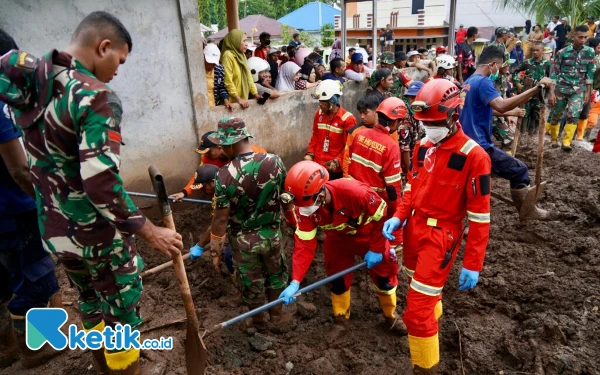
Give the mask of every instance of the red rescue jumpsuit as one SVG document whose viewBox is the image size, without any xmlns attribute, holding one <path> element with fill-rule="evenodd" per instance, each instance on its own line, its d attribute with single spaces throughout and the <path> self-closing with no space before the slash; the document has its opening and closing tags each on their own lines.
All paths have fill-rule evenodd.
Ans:
<svg viewBox="0 0 600 375">
<path fill-rule="evenodd" d="M 401 200 L 402 189 L 400 151 L 398 142 L 391 138 L 388 130 L 378 123 L 372 128 L 365 128 L 356 133 L 349 151 L 351 161 L 348 170 L 351 177 L 368 185 L 380 195 L 386 202 L 388 206 L 388 216 L 392 216 Z M 396 239 L 390 242 L 393 248 L 402 243 L 402 228 L 393 233 Z"/>
<path fill-rule="evenodd" d="M 464 254 L 463 267 L 473 271 L 481 271 L 489 237 L 490 217 L 491 163 L 488 154 L 463 132 L 459 123 L 456 133 L 436 147 L 424 138 L 416 147 L 413 156 L 413 170 L 406 188 L 402 204 L 394 215 L 402 221 L 408 218 L 408 223 L 404 230 L 404 265 L 410 281 L 410 286 L 407 298 L 407 305 L 403 318 L 410 336 L 434 339 L 437 344 L 438 319 L 441 314 L 441 294 L 460 244 L 464 217 L 467 216 L 469 223 L 469 233 Z M 448 251 L 452 251 L 449 263 L 441 270 L 441 265 Z M 451 249 L 455 243 L 457 249 Z"/>
<path fill-rule="evenodd" d="M 348 130 L 356 125 L 356 118 L 349 112 L 340 107 L 338 111 L 333 116 L 329 117 L 323 113 L 320 109 L 316 112 L 314 119 L 312 136 L 306 153 L 313 156 L 313 160 L 321 165 L 332 160 L 337 160 L 339 167 L 333 172 L 339 174 L 340 178 L 342 173 L 343 156 Z"/>
<path fill-rule="evenodd" d="M 326 183 L 325 188 L 331 193 L 333 208 L 321 207 L 309 217 L 300 215 L 297 208 L 298 225 L 295 235 L 295 245 L 292 257 L 292 280 L 302 281 L 313 260 L 317 246 L 317 228 L 324 229 L 326 236 L 323 244 L 324 264 L 327 275 L 331 275 L 354 265 L 356 255 L 362 259 L 369 250 L 383 254 L 383 261 L 369 270 L 375 291 L 382 295 L 395 295 L 397 283 L 398 262 L 390 257 L 389 244 L 381 234 L 387 211 L 386 203 L 367 184 L 351 179 L 340 179 Z M 349 292 L 353 275 L 349 274 L 333 282 L 331 287 L 334 316 L 345 315 L 348 319 L 350 304 Z M 347 295 L 347 302 L 336 304 L 335 295 Z"/>
</svg>

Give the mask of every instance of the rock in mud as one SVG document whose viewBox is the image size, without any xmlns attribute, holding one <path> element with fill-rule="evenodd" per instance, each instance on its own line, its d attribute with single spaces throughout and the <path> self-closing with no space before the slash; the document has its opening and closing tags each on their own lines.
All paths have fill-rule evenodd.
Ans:
<svg viewBox="0 0 600 375">
<path fill-rule="evenodd" d="M 316 307 L 313 303 L 307 302 L 298 302 L 297 307 L 298 314 L 302 317 L 306 319 L 309 319 L 315 316 L 317 312 L 317 308 Z"/>
<path fill-rule="evenodd" d="M 277 356 L 276 352 L 273 350 L 267 350 L 262 353 L 264 357 L 269 358 L 276 358 Z"/>
<path fill-rule="evenodd" d="M 324 357 L 321 357 L 309 363 L 308 363 L 306 368 L 311 372 L 309 373 L 318 374 L 332 374 L 336 373 L 336 370 L 328 359 Z"/>
<path fill-rule="evenodd" d="M 261 352 L 265 351 L 269 349 L 273 346 L 273 342 L 266 336 L 259 333 L 258 333 L 249 339 L 249 342 L 252 347 L 255 351 Z"/>
<path fill-rule="evenodd" d="M 291 362 L 287 362 L 285 366 L 286 367 L 286 371 L 289 372 L 294 368 L 294 364 Z"/>
</svg>

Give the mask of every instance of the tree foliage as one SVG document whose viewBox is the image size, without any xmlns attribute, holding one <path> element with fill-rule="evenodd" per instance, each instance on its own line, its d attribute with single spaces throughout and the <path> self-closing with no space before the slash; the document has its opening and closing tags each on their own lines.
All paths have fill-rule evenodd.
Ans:
<svg viewBox="0 0 600 375">
<path fill-rule="evenodd" d="M 326 24 L 324 24 L 321 28 L 321 44 L 323 48 L 328 47 L 332 45 L 334 41 L 334 25 L 330 23 Z"/>
<path fill-rule="evenodd" d="M 571 24 L 575 25 L 580 24 L 586 20 L 589 15 L 596 16 L 600 13 L 600 0 L 556 0 L 552 1 L 544 0 L 497 0 L 498 4 L 504 8 L 511 8 L 517 10 L 523 10 L 531 14 L 535 13 L 546 22 L 553 16 L 568 17 Z"/>
</svg>

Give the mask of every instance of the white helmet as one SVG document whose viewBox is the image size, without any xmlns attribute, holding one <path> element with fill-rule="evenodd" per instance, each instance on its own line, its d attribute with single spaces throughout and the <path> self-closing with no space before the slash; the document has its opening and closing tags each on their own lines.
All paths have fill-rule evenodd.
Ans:
<svg viewBox="0 0 600 375">
<path fill-rule="evenodd" d="M 316 88 L 312 97 L 320 101 L 325 100 L 329 100 L 335 95 L 342 95 L 342 86 L 340 82 L 336 80 L 324 80 Z"/>
<path fill-rule="evenodd" d="M 456 62 L 454 58 L 453 57 L 449 55 L 443 54 L 444 55 L 439 55 L 436 59 L 436 64 L 438 68 L 441 68 L 447 70 L 452 69 L 456 66 Z"/>
<path fill-rule="evenodd" d="M 270 66 L 267 61 L 259 57 L 252 57 L 248 59 L 248 65 L 252 75 L 254 83 L 255 82 L 259 81 L 258 73 L 266 70 L 270 70 Z"/>
</svg>

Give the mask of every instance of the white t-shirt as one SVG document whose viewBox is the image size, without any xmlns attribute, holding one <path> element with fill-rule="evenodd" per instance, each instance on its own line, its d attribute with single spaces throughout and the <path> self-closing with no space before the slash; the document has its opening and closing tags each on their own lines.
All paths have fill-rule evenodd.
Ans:
<svg viewBox="0 0 600 375">
<path fill-rule="evenodd" d="M 551 33 L 554 29 L 558 24 L 559 23 L 550 22 L 547 27 L 548 27 L 548 28 Z"/>
</svg>

